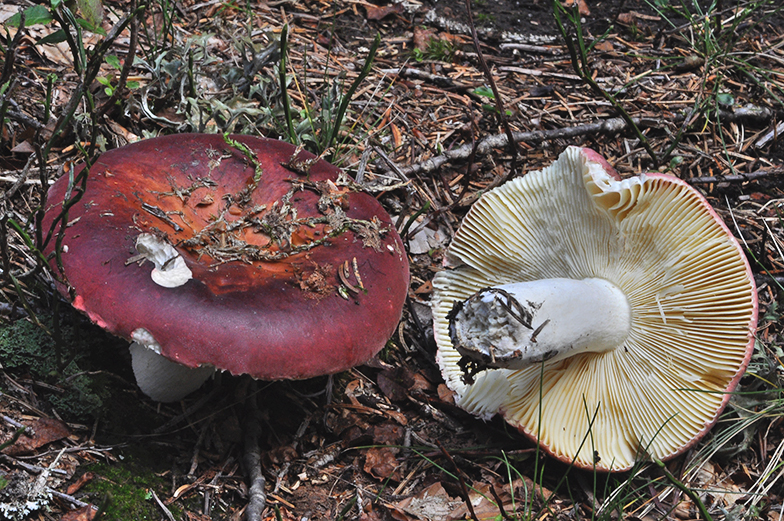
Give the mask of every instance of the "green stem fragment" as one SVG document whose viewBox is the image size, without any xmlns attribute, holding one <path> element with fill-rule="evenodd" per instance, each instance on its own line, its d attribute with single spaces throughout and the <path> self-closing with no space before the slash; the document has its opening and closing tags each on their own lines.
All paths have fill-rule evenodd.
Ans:
<svg viewBox="0 0 784 521">
<path fill-rule="evenodd" d="M 713 521 L 704 504 L 693 490 L 688 487 L 669 472 L 664 463 L 660 460 L 656 460 L 655 462 L 660 468 L 666 477 L 673 485 L 684 493 L 692 500 L 699 510 L 702 516 L 705 521 Z"/>
</svg>

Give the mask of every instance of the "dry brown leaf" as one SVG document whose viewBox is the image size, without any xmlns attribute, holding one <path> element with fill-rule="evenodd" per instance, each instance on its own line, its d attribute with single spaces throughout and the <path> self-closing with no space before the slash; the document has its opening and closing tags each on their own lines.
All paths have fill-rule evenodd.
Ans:
<svg viewBox="0 0 784 521">
<path fill-rule="evenodd" d="M 501 509 L 495 502 L 495 497 L 490 489 L 491 485 L 483 483 L 474 485 L 469 493 L 469 497 L 476 517 L 479 521 L 487 521 L 502 518 L 502 513 Z M 509 485 L 494 484 L 493 487 L 498 497 L 502 503 L 503 511 L 509 514 L 513 513 L 516 507 L 526 504 L 521 501 L 513 501 L 509 491 Z M 461 519 L 470 518 L 471 514 L 464 501 L 450 513 L 449 519 Z"/>
<path fill-rule="evenodd" d="M 595 44 L 594 48 L 602 52 L 611 52 L 615 49 L 614 48 L 613 44 L 609 41 L 605 40 Z"/>
<path fill-rule="evenodd" d="M 107 121 L 109 128 L 126 143 L 133 143 L 140 140 L 140 137 L 135 134 L 124 127 L 115 121 L 111 120 Z"/>
<path fill-rule="evenodd" d="M 397 402 L 405 400 L 407 396 L 405 387 L 399 383 L 399 378 L 395 371 L 391 371 L 387 370 L 380 373 L 377 379 L 377 383 L 382 392 L 393 402 Z"/>
<path fill-rule="evenodd" d="M 437 392 L 440 400 L 443 402 L 450 404 L 455 404 L 454 397 L 454 392 L 449 389 L 445 384 L 439 384 L 437 388 Z"/>
<path fill-rule="evenodd" d="M 412 378 L 412 383 L 408 385 L 409 391 L 430 391 L 434 390 L 434 386 L 425 376 L 420 373 L 413 373 Z M 432 282 L 431 284 L 431 291 L 432 289 Z"/>
<path fill-rule="evenodd" d="M 92 472 L 84 472 L 75 482 L 68 486 L 66 492 L 68 495 L 72 495 L 79 491 L 83 486 L 91 481 L 95 478 L 95 474 Z"/>
<path fill-rule="evenodd" d="M 414 136 L 422 145 L 426 145 L 428 144 L 428 140 L 424 133 L 422 133 L 419 129 L 415 128 L 412 128 L 412 132 Z"/>
<path fill-rule="evenodd" d="M 25 140 L 20 142 L 15 146 L 11 150 L 11 152 L 18 153 L 33 153 L 34 149 L 29 142 Z"/>
<path fill-rule="evenodd" d="M 55 44 L 38 44 L 33 47 L 43 57 L 55 64 L 66 67 L 73 67 L 73 56 L 66 40 Z M 37 25 L 27 28 L 28 33 L 32 38 L 36 42 L 60 29 L 55 24 L 49 25 Z M 85 32 L 83 35 L 84 48 L 95 47 L 97 43 L 101 40 L 100 36 L 93 33 Z"/>
<path fill-rule="evenodd" d="M 432 283 L 431 281 L 426 281 L 426 282 L 422 284 L 413 291 L 417 295 L 421 295 L 428 294 L 432 293 L 433 288 Z"/>
<path fill-rule="evenodd" d="M 390 422 L 386 422 L 372 427 L 372 438 L 374 444 L 385 445 L 400 445 L 403 441 L 405 430 L 402 426 Z"/>
<path fill-rule="evenodd" d="M 69 511 L 60 518 L 60 521 L 90 521 L 94 519 L 98 510 L 92 505 L 88 505 L 78 509 Z"/>
<path fill-rule="evenodd" d="M 374 447 L 367 450 L 364 467 L 365 472 L 381 480 L 391 479 L 399 482 L 402 478 L 399 471 L 400 465 L 395 456 L 399 449 L 387 447 Z"/>
<path fill-rule="evenodd" d="M 425 51 L 431 39 L 435 38 L 437 33 L 435 29 L 430 28 L 426 28 L 415 26 L 413 33 L 413 44 L 415 48 L 421 51 Z"/>
<path fill-rule="evenodd" d="M 585 0 L 565 0 L 564 5 L 571 8 L 575 5 L 577 5 L 580 15 L 585 16 L 590 16 L 591 12 Z"/>
<path fill-rule="evenodd" d="M 400 148 L 402 145 L 402 135 L 400 130 L 398 126 L 391 122 L 390 126 L 393 135 L 395 146 L 395 148 Z"/>
<path fill-rule="evenodd" d="M 369 4 L 365 4 L 366 12 L 366 16 L 368 20 L 380 20 L 391 14 L 402 14 L 404 8 L 403 3 L 396 3 L 385 6 L 376 6 Z"/>
<path fill-rule="evenodd" d="M 448 521 L 453 518 L 449 515 L 464 502 L 459 499 L 454 499 L 447 494 L 441 483 L 435 483 L 417 495 L 405 499 L 393 505 L 390 512 L 395 519 L 399 521 L 410 521 L 414 520 L 431 521 Z"/>
<path fill-rule="evenodd" d="M 731 475 L 726 474 L 719 466 L 707 461 L 700 466 L 692 476 L 689 482 L 690 486 L 708 491 L 706 494 L 714 499 L 712 503 L 724 506 L 733 505 L 744 493 L 743 489 L 733 481 Z"/>
<path fill-rule="evenodd" d="M 15 443 L 5 448 L 2 452 L 9 455 L 14 456 L 33 453 L 37 449 L 47 444 L 64 438 L 68 436 L 70 432 L 66 424 L 60 420 L 48 418 L 41 418 L 28 425 L 34 434 L 30 436 L 22 434 Z"/>
<path fill-rule="evenodd" d="M 370 511 L 364 513 L 360 516 L 359 521 L 382 521 L 384 518 L 383 514 L 379 510 L 375 510 L 371 509 Z"/>
</svg>

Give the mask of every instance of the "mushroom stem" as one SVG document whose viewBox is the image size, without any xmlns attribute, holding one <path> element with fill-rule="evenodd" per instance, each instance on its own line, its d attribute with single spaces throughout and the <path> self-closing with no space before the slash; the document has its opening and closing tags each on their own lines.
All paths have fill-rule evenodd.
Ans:
<svg viewBox="0 0 784 521">
<path fill-rule="evenodd" d="M 149 331 L 139 327 L 131 334 L 133 341 L 130 346 L 133 371 L 138 385 L 144 394 L 156 401 L 163 402 L 172 402 L 177 401 L 199 388 L 215 371 L 214 367 L 207 365 L 192 368 L 170 360 L 161 355 L 161 347 Z"/>
<path fill-rule="evenodd" d="M 521 369 L 543 361 L 556 361 L 582 353 L 591 352 L 600 353 L 615 349 L 624 344 L 631 328 L 631 311 L 626 296 L 618 287 L 604 279 L 590 278 L 579 280 L 555 278 L 502 285 L 483 289 L 461 302 L 457 302 L 448 316 L 450 334 L 453 344 L 462 356 L 460 364 L 468 380 L 479 371 L 492 368 Z"/>
<path fill-rule="evenodd" d="M 172 361 L 138 343 L 134 342 L 130 346 L 132 365 L 137 384 L 142 392 L 153 400 L 166 403 L 180 400 L 200 387 L 216 371 L 210 366 L 203 366 L 195 368 L 191 368 Z"/>
</svg>

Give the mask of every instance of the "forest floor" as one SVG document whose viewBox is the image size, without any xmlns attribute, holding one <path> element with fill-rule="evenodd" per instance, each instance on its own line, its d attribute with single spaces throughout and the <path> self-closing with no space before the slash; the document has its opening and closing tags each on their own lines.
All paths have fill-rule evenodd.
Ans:
<svg viewBox="0 0 784 521">
<path fill-rule="evenodd" d="M 473 0 L 472 11 L 482 56 L 477 52 L 464 3 L 439 0 L 388 2 L 304 0 L 297 1 L 153 0 L 142 8 L 133 0 L 84 1 L 50 8 L 19 0 L 0 4 L 0 47 L 5 63 L 0 80 L 0 183 L 3 187 L 0 322 L 0 441 L 10 441 L 0 454 L 0 515 L 10 519 L 112 519 L 243 520 L 249 500 L 248 474 L 243 467 L 248 396 L 255 395 L 262 419 L 261 458 L 268 500 L 262 519 L 310 520 L 593 519 L 784 519 L 784 371 L 780 315 L 784 280 L 784 13 L 777 0 L 681 4 L 635 0 L 586 0 L 562 9 L 547 1 Z M 656 170 L 675 175 L 700 190 L 747 250 L 760 301 L 756 348 L 748 371 L 717 425 L 697 446 L 661 467 L 646 463 L 625 474 L 606 474 L 576 469 L 548 457 L 498 417 L 483 422 L 456 407 L 436 365 L 430 299 L 433 275 L 441 269 L 447 246 L 473 201 L 503 180 L 548 166 L 569 145 L 589 147 L 604 155 L 623 177 Z M 183 132 L 225 132 L 290 138 L 282 111 L 280 36 L 287 26 L 286 72 L 297 139 L 321 153 L 334 113 L 381 35 L 374 61 L 351 98 L 339 142 L 324 153 L 372 192 L 397 221 L 409 254 L 411 285 L 401 324 L 377 360 L 340 374 L 301 382 L 262 383 L 223 374 L 180 403 L 159 405 L 141 394 L 134 383 L 126 341 L 105 333 L 62 300 L 36 255 L 35 218 L 42 188 L 89 156 L 151 136 Z M 504 142 L 507 123 L 518 144 L 513 152 Z M 24 31 L 11 18 L 23 8 L 27 15 Z M 63 25 L 73 37 L 56 38 Z M 563 35 L 553 12 L 562 13 Z"/>
</svg>

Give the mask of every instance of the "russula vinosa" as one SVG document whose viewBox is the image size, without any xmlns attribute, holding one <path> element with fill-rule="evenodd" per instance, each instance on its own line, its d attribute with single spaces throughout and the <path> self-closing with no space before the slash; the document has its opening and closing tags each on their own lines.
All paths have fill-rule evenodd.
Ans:
<svg viewBox="0 0 784 521">
<path fill-rule="evenodd" d="M 751 270 L 740 246 L 719 216 L 696 190 L 675 177 L 656 173 L 622 179 L 604 159 L 589 149 L 570 147 L 549 167 L 514 180 L 484 195 L 469 211 L 448 250 L 446 268 L 435 276 L 432 302 L 439 363 L 448 386 L 455 392 L 457 405 L 485 419 L 498 414 L 559 459 L 580 467 L 608 471 L 627 470 L 639 459 L 665 460 L 686 450 L 716 422 L 746 368 L 753 349 L 757 315 L 757 297 Z"/>
<path fill-rule="evenodd" d="M 406 253 L 389 217 L 376 200 L 342 177 L 339 169 L 287 143 L 257 137 L 185 134 L 145 140 L 104 153 L 90 168 L 83 197 L 63 216 L 63 200 L 78 189 L 64 175 L 50 188 L 44 226 L 65 225 L 59 262 L 52 260 L 62 294 L 71 296 L 73 305 L 106 331 L 135 342 L 132 349 L 134 369 L 142 390 L 156 401 L 176 401 L 208 379 L 213 368 L 265 380 L 300 379 L 335 373 L 367 361 L 383 347 L 400 319 L 409 279 Z"/>
</svg>

